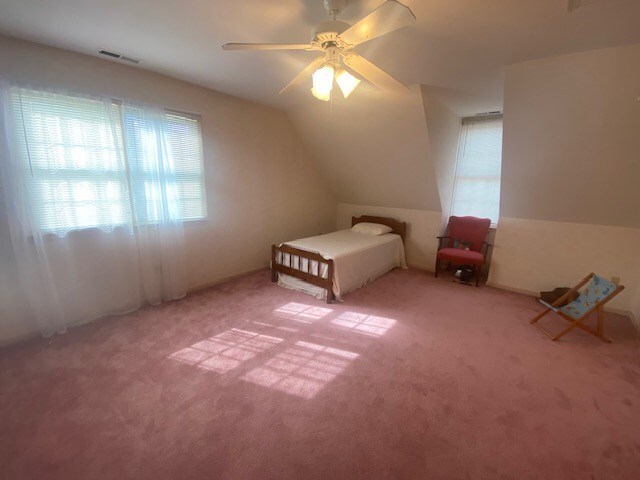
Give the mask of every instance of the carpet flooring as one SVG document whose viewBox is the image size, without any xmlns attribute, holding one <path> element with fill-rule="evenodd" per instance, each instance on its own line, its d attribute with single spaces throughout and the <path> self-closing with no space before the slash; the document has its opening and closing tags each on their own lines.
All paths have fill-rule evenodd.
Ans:
<svg viewBox="0 0 640 480">
<path fill-rule="evenodd" d="M 345 297 L 345 303 L 329 305 L 270 283 L 268 272 L 261 272 L 191 295 L 183 300 L 84 325 L 50 340 L 39 339 L 0 351 L 0 477 L 5 479 L 552 479 L 619 480 L 640 478 L 640 353 L 636 333 L 627 317 L 607 315 L 605 332 L 615 343 L 608 345 L 582 331 L 573 331 L 559 342 L 552 342 L 527 323 L 539 308 L 531 298 L 486 287 L 472 288 L 414 270 L 394 270 L 366 287 Z M 544 325 L 562 329 L 564 321 L 548 317 Z"/>
</svg>

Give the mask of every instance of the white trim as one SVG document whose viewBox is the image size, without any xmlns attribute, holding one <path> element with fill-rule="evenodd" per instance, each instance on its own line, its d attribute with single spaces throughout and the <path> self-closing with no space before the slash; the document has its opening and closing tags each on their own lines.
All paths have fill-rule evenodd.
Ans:
<svg viewBox="0 0 640 480">
<path fill-rule="evenodd" d="M 225 277 L 209 282 L 203 284 L 199 284 L 194 286 L 190 286 L 187 290 L 187 294 L 189 294 L 204 290 L 215 287 L 222 284 L 261 272 L 270 270 L 269 266 L 259 268 L 246 271 L 240 273 Z"/>
</svg>

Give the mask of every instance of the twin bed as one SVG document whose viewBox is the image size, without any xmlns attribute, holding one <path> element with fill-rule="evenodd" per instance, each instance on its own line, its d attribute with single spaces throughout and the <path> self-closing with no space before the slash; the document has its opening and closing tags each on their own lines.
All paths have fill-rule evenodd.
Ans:
<svg viewBox="0 0 640 480">
<path fill-rule="evenodd" d="M 406 233 L 406 223 L 385 217 L 363 216 L 352 218 L 352 229 L 287 242 L 280 245 L 272 245 L 271 267 L 273 281 L 284 287 L 304 292 L 331 303 L 335 299 L 340 300 L 342 296 L 357 289 L 396 267 L 406 268 L 404 245 Z"/>
</svg>

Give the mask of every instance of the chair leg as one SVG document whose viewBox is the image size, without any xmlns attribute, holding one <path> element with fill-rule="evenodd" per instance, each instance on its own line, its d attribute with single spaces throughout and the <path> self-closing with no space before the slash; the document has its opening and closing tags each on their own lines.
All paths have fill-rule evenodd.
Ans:
<svg viewBox="0 0 640 480">
<path fill-rule="evenodd" d="M 606 343 L 612 343 L 610 340 L 600 333 L 600 320 L 598 320 L 598 330 L 595 331 L 589 327 L 581 323 L 586 317 L 583 317 L 574 321 L 564 330 L 552 338 L 553 342 L 557 340 L 573 329 L 573 328 L 578 327 L 593 335 L 597 337 Z"/>
<path fill-rule="evenodd" d="M 480 267 L 476 266 L 473 268 L 475 268 L 476 286 L 477 287 L 479 287 L 480 269 L 481 271 Z"/>
<path fill-rule="evenodd" d="M 566 328 L 558 334 L 552 337 L 552 341 L 556 341 L 573 329 L 579 324 L 579 320 L 577 320 L 573 322 Z"/>
<path fill-rule="evenodd" d="M 439 262 L 438 258 L 436 258 L 435 267 L 435 278 L 439 277 L 438 276 L 439 270 Z"/>
<path fill-rule="evenodd" d="M 548 308 L 529 321 L 532 324 L 542 331 L 554 341 L 558 340 L 570 331 L 577 327 L 597 337 L 605 343 L 612 343 L 611 340 L 604 336 L 604 312 L 603 305 L 598 305 L 596 309 L 597 315 L 597 325 L 595 330 L 592 328 L 582 323 L 587 317 L 586 315 L 577 319 L 573 319 L 561 312 L 557 312 L 559 316 L 570 323 L 570 325 L 559 333 L 554 335 L 549 332 L 537 323 L 540 319 L 553 310 Z"/>
<path fill-rule="evenodd" d="M 604 336 L 604 314 L 603 305 L 599 305 L 597 308 L 597 336 L 603 341 L 607 343 L 612 343 L 611 340 Z"/>
<path fill-rule="evenodd" d="M 541 318 L 551 311 L 551 310 L 547 308 L 542 312 L 531 320 L 530 323 L 530 324 L 534 324 L 538 322 Z"/>
</svg>

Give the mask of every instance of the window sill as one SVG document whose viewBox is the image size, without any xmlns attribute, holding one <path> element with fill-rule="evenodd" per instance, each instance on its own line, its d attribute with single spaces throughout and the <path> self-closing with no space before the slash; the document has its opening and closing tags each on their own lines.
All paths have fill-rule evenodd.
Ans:
<svg viewBox="0 0 640 480">
<path fill-rule="evenodd" d="M 187 220 L 183 221 L 185 227 L 187 227 L 203 225 L 209 224 L 210 222 L 208 217 L 204 217 L 206 218 L 199 219 Z"/>
<path fill-rule="evenodd" d="M 71 236 L 78 236 L 80 237 L 93 235 L 99 233 L 110 234 L 115 232 L 118 233 L 119 231 L 128 229 L 128 226 L 122 225 L 116 225 L 108 231 L 105 231 L 98 227 L 90 227 L 76 228 L 68 231 L 64 237 L 61 237 L 56 233 L 52 231 L 46 231 L 42 232 L 43 239 L 63 238 Z M 200 219 L 186 220 L 182 221 L 185 228 L 193 226 L 205 225 L 209 223 L 209 219 L 207 217 Z M 28 237 L 33 239 L 35 235 L 29 234 Z M 153 226 L 158 224 L 149 224 Z"/>
</svg>

